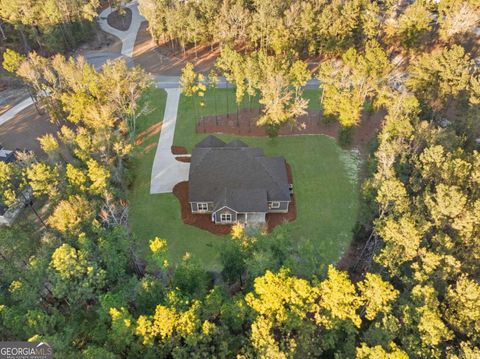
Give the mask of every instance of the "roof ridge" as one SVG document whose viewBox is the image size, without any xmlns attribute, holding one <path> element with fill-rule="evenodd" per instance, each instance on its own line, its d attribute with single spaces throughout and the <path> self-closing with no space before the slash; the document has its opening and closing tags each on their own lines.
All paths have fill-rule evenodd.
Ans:
<svg viewBox="0 0 480 359">
<path fill-rule="evenodd" d="M 264 169 L 265 171 L 275 184 L 280 191 L 281 189 L 281 187 L 277 180 L 275 178 L 270 172 L 270 171 L 262 162 L 257 159 L 260 158 L 276 158 L 274 157 L 268 157 L 264 155 L 260 156 L 256 156 L 255 159 Z M 276 156 L 280 158 L 282 157 L 278 156 Z"/>
</svg>

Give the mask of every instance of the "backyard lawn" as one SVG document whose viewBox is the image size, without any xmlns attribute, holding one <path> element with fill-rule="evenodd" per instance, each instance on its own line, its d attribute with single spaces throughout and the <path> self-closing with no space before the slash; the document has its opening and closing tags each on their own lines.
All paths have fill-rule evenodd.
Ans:
<svg viewBox="0 0 480 359">
<path fill-rule="evenodd" d="M 347 247 L 352 237 L 352 229 L 355 223 L 358 209 L 357 158 L 354 153 L 341 149 L 332 138 L 320 135 L 305 135 L 301 136 L 287 136 L 271 139 L 264 137 L 240 137 L 247 144 L 264 148 L 267 155 L 280 155 L 285 157 L 292 167 L 297 207 L 297 220 L 283 225 L 290 235 L 298 241 L 308 241 L 322 263 L 331 263 L 336 261 Z M 168 241 L 172 261 L 178 260 L 185 252 L 189 252 L 199 259 L 207 269 L 219 269 L 218 255 L 221 247 L 229 238 L 214 235 L 194 227 L 183 224 L 180 218 L 180 207 L 173 194 L 149 195 L 151 169 L 159 135 L 155 128 L 162 119 L 166 96 L 164 90 L 155 90 L 149 95 L 152 103 L 156 105 L 155 111 L 138 120 L 139 131 L 148 133 L 138 147 L 135 170 L 136 178 L 129 196 L 130 204 L 130 222 L 141 249 L 146 251 L 149 239 L 158 236 Z M 230 111 L 235 112 L 233 89 L 218 89 L 216 93 L 216 102 L 212 93 L 206 95 L 206 106 L 200 110 L 199 106 L 194 107 L 192 99 L 181 96 L 174 142 L 175 145 L 184 146 L 190 151 L 206 135 L 193 132 L 199 111 L 203 115 L 214 114 L 216 104 L 218 114 L 226 113 L 227 95 Z M 318 99 L 318 90 L 307 90 L 306 98 Z M 217 135 L 226 142 L 236 136 Z M 309 106 L 318 108 L 317 102 L 312 100 Z M 247 98 L 243 103 L 242 108 L 250 106 Z M 253 100 L 252 107 L 257 106 Z"/>
<path fill-rule="evenodd" d="M 137 122 L 137 147 L 134 165 L 135 180 L 128 197 L 129 201 L 129 213 L 131 229 L 137 239 L 139 253 L 144 254 L 148 249 L 149 240 L 157 236 L 168 241 L 170 256 L 173 262 L 184 256 L 185 252 L 189 252 L 196 256 L 208 269 L 218 269 L 218 261 L 214 254 L 219 251 L 215 247 L 224 239 L 191 226 L 184 225 L 180 217 L 180 208 L 177 198 L 172 194 L 150 194 L 150 181 L 153 161 L 159 136 L 159 131 L 165 108 L 166 91 L 157 89 L 147 95 L 150 106 L 153 111 L 139 118 Z"/>
</svg>

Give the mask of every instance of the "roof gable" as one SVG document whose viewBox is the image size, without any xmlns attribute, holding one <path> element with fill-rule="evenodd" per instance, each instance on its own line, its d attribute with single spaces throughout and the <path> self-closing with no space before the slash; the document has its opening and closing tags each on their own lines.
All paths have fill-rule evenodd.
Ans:
<svg viewBox="0 0 480 359">
<path fill-rule="evenodd" d="M 233 140 L 227 144 L 226 143 L 226 147 L 247 147 L 249 146 L 242 141 L 238 139 L 234 139 L 236 140 Z"/>
<path fill-rule="evenodd" d="M 194 147 L 197 148 L 211 148 L 222 147 L 226 145 L 226 143 L 215 136 L 211 135 L 209 135 L 201 141 Z"/>
</svg>

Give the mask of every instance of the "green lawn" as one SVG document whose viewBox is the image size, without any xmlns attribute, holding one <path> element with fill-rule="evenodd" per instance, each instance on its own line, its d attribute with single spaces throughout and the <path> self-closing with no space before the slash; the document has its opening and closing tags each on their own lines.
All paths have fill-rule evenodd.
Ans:
<svg viewBox="0 0 480 359">
<path fill-rule="evenodd" d="M 152 166 L 159 137 L 158 128 L 154 128 L 163 120 L 166 97 L 165 90 L 153 90 L 148 96 L 152 112 L 138 119 L 137 124 L 137 134 L 146 134 L 137 147 L 133 171 L 136 177 L 128 197 L 129 201 L 129 212 L 131 228 L 137 239 L 140 253 L 145 253 L 148 249 L 148 240 L 158 236 L 168 241 L 171 260 L 175 261 L 182 257 L 187 251 L 195 255 L 209 269 L 218 269 L 218 259 L 214 254 L 219 252 L 217 247 L 224 239 L 182 223 L 180 216 L 180 206 L 174 194 L 161 194 L 151 195 L 149 191 Z"/>
<path fill-rule="evenodd" d="M 243 141 L 250 145 L 264 148 L 267 155 L 280 155 L 285 157 L 292 167 L 297 205 L 297 220 L 285 225 L 291 234 L 300 241 L 311 241 L 322 257 L 321 261 L 325 263 L 334 262 L 348 245 L 352 237 L 352 229 L 356 220 L 358 207 L 357 158 L 354 153 L 341 149 L 332 138 L 320 135 L 306 135 L 302 136 L 284 136 L 272 139 L 255 137 L 240 137 Z M 190 151 L 206 135 L 194 133 L 195 113 L 192 104 L 192 99 L 181 96 L 174 142 L 175 145 L 184 146 Z M 226 98 L 229 98 L 230 111 L 234 111 L 234 95 L 233 90 L 224 90 L 217 90 L 217 113 L 226 113 Z M 310 100 L 309 108 L 319 109 L 318 90 L 306 90 L 304 96 Z M 214 114 L 215 109 L 214 100 L 211 94 L 206 96 L 206 105 L 201 114 Z M 226 142 L 236 137 L 229 135 L 217 135 Z M 248 107 L 248 99 L 241 105 Z"/>
<path fill-rule="evenodd" d="M 356 158 L 349 152 L 341 149 L 331 137 L 316 135 L 314 136 L 291 136 L 272 139 L 267 138 L 241 137 L 249 145 L 263 147 L 267 155 L 283 155 L 292 166 L 297 204 L 297 220 L 284 225 L 291 235 L 299 241 L 309 241 L 318 254 L 320 263 L 334 263 L 350 242 L 358 208 L 358 185 L 356 179 Z M 215 235 L 181 223 L 180 208 L 175 196 L 169 194 L 149 195 L 150 176 L 156 144 L 159 134 L 148 136 L 139 147 L 135 168 L 136 178 L 133 188 L 129 196 L 130 204 L 130 222 L 140 244 L 145 243 L 143 250 L 146 250 L 149 239 L 158 236 L 168 241 L 171 259 L 175 261 L 188 251 L 198 258 L 209 269 L 219 269 L 218 259 L 219 249 L 229 238 Z M 191 98 L 181 96 L 174 144 L 187 147 L 189 151 L 206 135 L 194 133 L 194 127 L 196 120 Z M 151 102 L 157 106 L 155 111 L 138 120 L 139 133 L 153 126 L 162 120 L 165 101 L 165 91 L 155 90 L 150 95 Z M 217 93 L 217 113 L 226 113 L 226 99 L 228 95 L 230 112 L 235 110 L 233 90 L 219 89 Z M 215 110 L 213 94 L 206 94 L 206 107 L 202 109 L 202 114 L 213 114 Z M 318 90 L 308 90 L 306 96 L 312 100 L 310 106 L 318 108 Z M 226 142 L 235 136 L 219 135 Z M 242 106 L 250 106 L 247 97 Z"/>
</svg>

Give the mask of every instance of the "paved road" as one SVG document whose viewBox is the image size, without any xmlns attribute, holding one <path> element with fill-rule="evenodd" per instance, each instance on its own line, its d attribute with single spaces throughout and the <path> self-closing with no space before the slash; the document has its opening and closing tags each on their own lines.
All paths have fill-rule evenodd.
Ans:
<svg viewBox="0 0 480 359">
<path fill-rule="evenodd" d="M 19 113 L 25 109 L 33 104 L 33 101 L 31 97 L 27 98 L 11 108 L 5 112 L 0 116 L 0 126 L 12 119 Z"/>
<path fill-rule="evenodd" d="M 175 129 L 180 95 L 180 89 L 176 88 L 166 88 L 167 95 L 166 106 L 164 114 L 164 118 L 162 123 L 160 136 L 152 168 L 150 193 L 171 193 L 175 185 L 180 182 L 188 180 L 188 175 L 190 164 L 177 161 L 171 151 L 171 147 L 173 143 Z"/>
<path fill-rule="evenodd" d="M 188 179 L 189 164 L 177 161 L 171 151 L 174 136 L 180 93 L 178 76 L 154 76 L 155 87 L 167 89 L 167 103 L 159 141 L 152 169 L 150 193 L 169 193 L 177 183 Z M 107 21 L 108 16 L 112 11 L 111 7 L 103 10 L 99 17 L 99 26 L 106 32 L 117 36 L 122 42 L 121 54 L 115 53 L 95 53 L 85 56 L 87 61 L 97 68 L 101 67 L 107 60 L 123 56 L 129 65 L 133 65 L 132 57 L 137 34 L 141 24 L 145 19 L 139 14 L 137 1 L 133 1 L 128 6 L 132 12 L 132 21 L 127 31 L 120 31 L 110 26 Z M 0 116 L 0 126 L 10 120 L 14 120 L 8 127 L 10 133 L 21 138 L 29 137 L 17 131 L 28 127 L 28 118 L 17 115 L 30 106 L 29 110 L 33 109 L 32 99 L 26 99 Z M 218 87 L 223 88 L 232 86 L 224 79 L 220 77 Z M 318 87 L 318 80 L 311 80 L 306 87 Z M 24 140 L 21 146 L 14 147 L 28 147 Z M 34 137 L 41 134 L 36 131 Z M 6 130 L 5 125 L 0 130 Z"/>
</svg>

